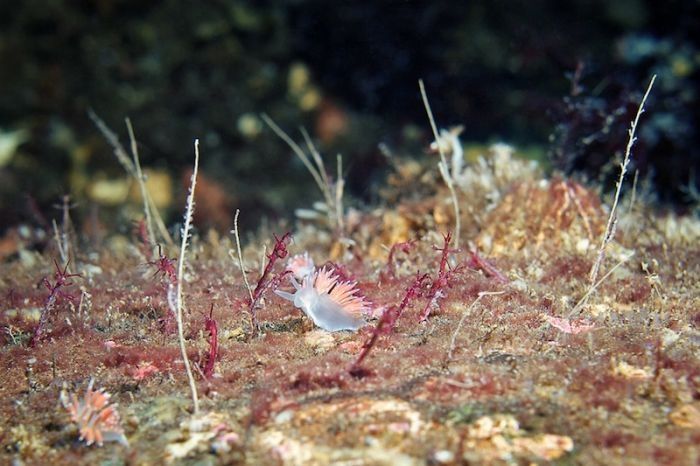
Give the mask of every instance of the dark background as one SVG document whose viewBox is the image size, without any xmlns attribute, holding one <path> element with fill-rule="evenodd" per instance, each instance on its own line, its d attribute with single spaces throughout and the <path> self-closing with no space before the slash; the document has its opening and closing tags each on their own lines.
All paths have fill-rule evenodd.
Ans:
<svg viewBox="0 0 700 466">
<path fill-rule="evenodd" d="M 652 73 L 659 75 L 638 134 L 633 169 L 640 169 L 648 197 L 662 206 L 684 211 L 697 206 L 699 167 L 697 80 L 700 52 L 690 33 L 700 30 L 699 1 L 433 1 L 429 2 L 213 1 L 204 2 L 107 0 L 91 1 L 27 0 L 0 4 L 0 140 L 22 142 L 0 166 L 0 216 L 3 230 L 18 223 L 40 223 L 60 214 L 53 206 L 65 193 L 72 196 L 75 218 L 86 218 L 87 212 L 125 232 L 131 228 L 125 215 L 90 198 L 89 183 L 125 175 L 86 113 L 90 107 L 127 143 L 124 117 L 130 117 L 135 127 L 143 166 L 163 170 L 174 183 L 176 195 L 165 211 L 174 222 L 181 213 L 184 188 L 193 157 L 192 140 L 200 137 L 204 182 L 219 199 L 211 219 L 199 218 L 200 223 L 228 229 L 234 208 L 241 207 L 249 227 L 266 217 L 290 217 L 294 207 L 307 207 L 320 196 L 302 165 L 267 127 L 257 128 L 259 112 L 266 112 L 300 141 L 297 126 L 306 126 L 332 162 L 341 151 L 347 171 L 350 197 L 357 203 L 375 202 L 389 166 L 376 145 L 384 142 L 395 154 L 423 159 L 430 136 L 416 81 L 424 78 L 439 125 L 463 124 L 465 144 L 506 141 L 541 159 L 549 169 L 562 171 L 609 188 L 616 169 L 614 163 L 626 143 L 628 125 Z M 302 76 L 294 87 L 289 76 Z"/>
</svg>

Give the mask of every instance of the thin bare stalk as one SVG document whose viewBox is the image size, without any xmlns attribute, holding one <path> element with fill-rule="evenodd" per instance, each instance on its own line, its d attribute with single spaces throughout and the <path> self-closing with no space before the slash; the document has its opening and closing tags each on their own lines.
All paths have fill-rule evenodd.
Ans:
<svg viewBox="0 0 700 466">
<path fill-rule="evenodd" d="M 237 250 L 238 260 L 239 265 L 244 281 L 245 285 L 250 297 L 250 301 L 253 302 L 253 294 L 252 289 L 249 283 L 243 261 L 240 241 L 239 234 L 238 223 L 238 219 L 240 211 L 237 208 L 234 218 L 234 228 L 233 232 L 235 237 Z"/>
<path fill-rule="evenodd" d="M 266 250 L 267 252 L 267 248 L 266 244 L 263 244 L 262 253 L 260 259 L 260 265 L 259 272 L 261 276 L 264 272 L 265 266 L 265 262 L 267 255 Z"/>
<path fill-rule="evenodd" d="M 300 131 L 304 138 L 308 149 L 313 159 L 316 164 L 317 170 L 323 180 L 324 186 L 322 189 L 324 198 L 325 198 L 329 213 L 336 217 L 330 219 L 331 223 L 335 223 L 341 235 L 344 233 L 344 224 L 342 203 L 342 199 L 344 188 L 344 180 L 342 174 L 342 157 L 339 153 L 336 158 L 337 168 L 337 179 L 335 183 L 329 178 L 322 158 L 305 128 L 300 127 Z"/>
<path fill-rule="evenodd" d="M 505 293 L 505 291 L 501 291 L 493 292 L 485 291 L 479 293 L 477 297 L 468 308 L 465 309 L 459 322 L 452 336 L 450 345 L 449 350 L 447 356 L 447 362 L 449 362 L 452 358 L 454 350 L 456 345 L 456 341 L 457 337 L 466 318 L 471 312 L 471 311 L 476 305 L 484 296 L 488 296 L 499 295 Z"/>
<path fill-rule="evenodd" d="M 104 122 L 92 110 L 88 110 L 88 115 L 106 140 L 112 146 L 114 154 L 118 161 L 129 175 L 135 178 L 140 185 L 143 183 L 143 175 L 141 171 L 129 157 L 125 149 L 114 132 L 110 130 Z M 142 195 L 144 198 L 144 211 L 147 219 L 149 218 L 154 221 L 163 240 L 171 247 L 175 244 L 156 206 L 144 185 L 142 188 Z M 134 161 L 138 161 L 138 155 L 136 151 L 136 144 L 130 122 L 127 118 L 127 127 L 129 131 Z M 155 238 L 151 222 L 150 226 L 147 220 L 147 228 L 149 228 L 149 237 L 153 234 L 152 238 Z"/>
<path fill-rule="evenodd" d="M 589 276 L 589 280 L 591 284 L 595 283 L 602 263 L 604 259 L 607 247 L 614 237 L 618 220 L 617 209 L 622 186 L 627 169 L 630 161 L 632 146 L 636 140 L 635 133 L 641 115 L 644 111 L 644 106 L 647 99 L 653 86 L 656 76 L 654 75 L 651 80 L 641 101 L 634 119 L 631 123 L 630 128 L 628 131 L 629 137 L 623 161 L 620 166 L 620 175 L 616 185 L 616 189 L 613 203 L 605 230 L 598 253 L 597 258 L 592 267 Z"/>
<path fill-rule="evenodd" d="M 97 116 L 91 108 L 87 111 L 89 117 L 97 127 L 110 145 L 112 146 L 114 155 L 128 174 L 134 176 L 135 172 L 135 168 L 132 161 L 128 156 L 126 151 L 119 140 L 116 134 L 106 125 L 104 121 Z"/>
<path fill-rule="evenodd" d="M 312 176 L 314 180 L 321 192 L 327 208 L 327 213 L 329 221 L 332 225 L 334 224 L 340 234 L 344 234 L 344 224 L 342 202 L 342 198 L 344 187 L 344 181 L 342 177 L 342 158 L 337 157 L 338 167 L 338 178 L 334 183 L 329 176 L 322 158 L 307 131 L 302 126 L 300 129 L 308 150 L 311 157 L 282 129 L 267 115 L 263 113 L 261 117 L 277 136 L 287 144 L 302 162 Z"/>
<path fill-rule="evenodd" d="M 59 254 L 61 258 L 62 265 L 68 265 L 72 257 L 72 251 L 75 249 L 73 245 L 74 238 L 73 233 L 74 231 L 69 210 L 75 206 L 75 204 L 71 205 L 69 195 L 62 195 L 60 204 L 55 204 L 54 207 L 61 210 L 61 227 L 59 228 L 55 219 L 51 219 L 54 233 L 54 238 L 56 242 Z"/>
<path fill-rule="evenodd" d="M 189 191 L 184 219 L 185 223 L 181 231 L 182 238 L 179 258 L 178 261 L 177 284 L 176 299 L 176 315 L 178 331 L 178 340 L 188 379 L 192 397 L 194 414 L 198 414 L 199 410 L 199 405 L 197 389 L 185 346 L 182 315 L 183 303 L 182 289 L 184 269 L 188 239 L 190 234 L 191 223 L 194 210 L 194 204 L 195 190 L 198 171 L 199 157 L 199 140 L 195 139 L 194 145 L 195 151 L 195 159 L 193 172 Z"/>
<path fill-rule="evenodd" d="M 82 290 L 81 289 L 81 293 L 78 307 L 77 311 L 77 315 L 79 319 L 83 317 L 82 313 L 84 306 L 84 299 L 87 293 L 86 291 Z"/>
<path fill-rule="evenodd" d="M 450 174 L 443 148 L 440 143 L 438 131 L 428 99 L 424 84 L 422 79 L 419 79 L 419 86 L 424 106 L 425 107 L 441 160 L 438 165 L 439 171 L 449 190 L 455 214 L 455 249 L 459 248 L 461 224 L 459 204 L 453 180 Z"/>
<path fill-rule="evenodd" d="M 339 153 L 336 160 L 337 164 L 337 180 L 335 186 L 335 213 L 337 222 L 341 233 L 345 231 L 344 228 L 344 224 L 343 205 L 342 201 L 344 190 L 344 182 L 342 166 L 342 157 Z"/>
<path fill-rule="evenodd" d="M 70 215 L 70 209 L 76 206 L 75 204 L 71 205 L 69 195 L 62 196 L 60 207 L 62 216 L 62 219 L 60 233 L 63 265 L 67 265 L 70 261 L 73 255 L 73 251 L 75 248 L 73 245 L 74 238 L 73 233 L 74 231 L 72 221 Z"/>
<path fill-rule="evenodd" d="M 633 180 L 632 191 L 630 200 L 628 208 L 628 211 L 632 211 L 636 200 L 636 196 L 637 186 L 638 182 L 639 170 L 635 170 L 635 172 Z"/>
<path fill-rule="evenodd" d="M 55 219 L 52 219 L 52 224 L 54 232 L 54 238 L 61 258 L 62 264 L 67 264 L 67 253 L 65 249 L 64 244 L 62 240 L 62 236 L 60 232 Z"/>
<path fill-rule="evenodd" d="M 588 290 L 584 295 L 574 307 L 570 313 L 568 317 L 570 318 L 579 311 L 581 310 L 586 303 L 588 299 L 603 282 L 620 266 L 624 263 L 628 261 L 634 254 L 634 252 L 629 255 L 624 257 L 616 264 L 594 284 L 590 286 Z"/>
<path fill-rule="evenodd" d="M 316 148 L 310 136 L 304 127 L 299 127 L 300 131 L 304 139 L 310 154 L 311 154 L 312 158 L 316 165 L 316 169 L 323 181 L 324 187 L 326 190 L 332 185 L 328 177 L 323 160 L 320 154 Z"/>
<path fill-rule="evenodd" d="M 158 210 L 158 209 L 150 195 L 147 195 L 148 203 L 150 207 L 150 211 L 154 213 L 153 217 L 156 225 L 161 236 L 168 245 L 174 245 L 174 242 Z"/>
<path fill-rule="evenodd" d="M 309 159 L 307 155 L 301 147 L 282 129 L 266 114 L 262 113 L 261 117 L 277 136 L 285 142 L 299 158 L 305 166 L 312 176 L 314 180 L 326 199 L 328 199 L 327 192 L 327 188 L 324 182 L 321 174 Z"/>
<path fill-rule="evenodd" d="M 151 212 L 148 201 L 148 194 L 143 173 L 141 168 L 136 140 L 132 125 L 128 116 L 125 120 L 129 136 L 135 172 L 135 176 L 141 192 L 144 212 L 149 240 L 151 244 L 151 248 L 152 254 L 155 254 L 157 241 L 154 233 Z"/>
</svg>

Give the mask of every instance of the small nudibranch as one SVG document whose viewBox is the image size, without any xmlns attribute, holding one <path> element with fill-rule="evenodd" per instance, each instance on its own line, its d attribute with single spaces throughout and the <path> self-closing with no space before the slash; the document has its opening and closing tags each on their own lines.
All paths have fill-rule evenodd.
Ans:
<svg viewBox="0 0 700 466">
<path fill-rule="evenodd" d="M 355 282 L 342 282 L 329 270 L 324 267 L 318 271 L 307 275 L 300 284 L 294 277 L 290 277 L 291 282 L 295 289 L 296 293 L 291 293 L 275 290 L 276 295 L 293 302 L 296 307 L 301 309 L 316 325 L 327 331 L 356 330 L 363 326 L 365 322 L 361 314 L 369 308 L 368 303 L 360 296 Z"/>
</svg>

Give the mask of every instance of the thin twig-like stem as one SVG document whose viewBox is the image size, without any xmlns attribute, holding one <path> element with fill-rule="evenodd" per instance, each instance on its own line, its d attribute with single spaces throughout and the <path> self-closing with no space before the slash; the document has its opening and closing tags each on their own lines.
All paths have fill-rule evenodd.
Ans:
<svg viewBox="0 0 700 466">
<path fill-rule="evenodd" d="M 342 198 L 344 186 L 344 181 L 342 177 L 342 168 L 338 165 L 338 178 L 334 183 L 326 171 L 324 162 L 307 131 L 302 126 L 300 129 L 311 157 L 281 128 L 266 114 L 262 113 L 261 117 L 266 124 L 272 129 L 274 133 L 287 144 L 302 162 L 313 178 L 321 192 L 326 204 L 329 223 L 337 228 L 338 233 L 342 235 L 344 232 L 344 224 L 342 204 Z M 339 157 L 337 160 L 339 164 L 343 161 Z"/>
<path fill-rule="evenodd" d="M 54 232 L 54 237 L 61 259 L 62 263 L 67 263 L 67 254 L 63 243 L 61 239 L 61 235 L 55 219 L 52 219 L 52 224 Z"/>
<path fill-rule="evenodd" d="M 637 186 L 638 182 L 639 170 L 635 170 L 635 174 L 633 179 L 632 190 L 630 201 L 628 207 L 628 211 L 632 211 L 636 200 L 636 196 Z"/>
<path fill-rule="evenodd" d="M 315 182 L 326 198 L 327 198 L 326 190 L 322 176 L 309 159 L 307 155 L 301 147 L 283 130 L 266 114 L 262 113 L 261 117 L 277 136 L 285 142 L 299 158 L 313 177 Z"/>
<path fill-rule="evenodd" d="M 337 153 L 336 163 L 337 161 L 337 180 L 335 186 L 335 211 L 336 219 L 340 234 L 344 234 L 344 217 L 342 200 L 344 191 L 344 186 L 345 182 L 343 177 L 342 162 L 342 156 Z"/>
<path fill-rule="evenodd" d="M 135 167 L 135 176 L 141 192 L 146 225 L 152 254 L 156 252 L 157 242 L 154 233 L 150 207 L 148 201 L 148 192 L 145 183 L 145 179 L 141 168 L 137 145 L 132 125 L 128 116 L 125 120 L 129 136 L 134 167 Z"/>
<path fill-rule="evenodd" d="M 628 131 L 629 137 L 623 161 L 620 166 L 620 175 L 616 185 L 616 189 L 613 203 L 607 223 L 605 232 L 602 238 L 597 258 L 590 271 L 589 280 L 591 284 L 595 283 L 599 272 L 600 267 L 604 259 L 607 247 L 614 237 L 618 220 L 617 208 L 624 178 L 630 161 L 632 146 L 636 140 L 635 133 L 641 115 L 644 111 L 644 106 L 656 79 L 656 74 L 651 79 L 651 80 L 641 101 L 634 119 Z"/>
<path fill-rule="evenodd" d="M 329 188 L 331 185 L 328 175 L 325 169 L 325 165 L 322 158 L 320 154 L 316 148 L 310 136 L 304 127 L 300 127 L 300 131 L 304 139 L 308 149 L 316 165 L 316 169 L 322 180 L 325 190 L 325 194 L 327 198 L 330 198 L 330 193 Z"/>
<path fill-rule="evenodd" d="M 139 174 L 133 161 L 128 157 L 127 152 L 119 140 L 116 134 L 109 129 L 103 120 L 100 119 L 92 110 L 88 110 L 88 115 L 108 142 L 112 147 L 114 155 L 125 170 L 127 174 L 137 179 L 140 183 L 143 176 Z M 146 189 L 146 194 L 144 204 L 146 215 L 150 215 L 152 220 L 154 220 L 163 239 L 169 246 L 173 246 L 174 242 L 164 223 L 152 198 Z M 136 144 L 134 139 L 130 121 L 127 121 L 132 146 L 132 150 L 136 151 Z M 138 154 L 134 151 L 134 155 L 138 161 Z"/>
<path fill-rule="evenodd" d="M 472 302 L 470 306 L 465 309 L 459 322 L 452 336 L 450 345 L 447 356 L 447 363 L 452 359 L 453 354 L 456 344 L 456 340 L 464 321 L 471 311 L 476 305 L 484 296 L 488 296 L 499 295 L 505 293 L 505 291 L 501 291 L 493 292 L 485 291 L 479 293 L 476 299 Z"/>
<path fill-rule="evenodd" d="M 184 267 L 186 256 L 187 245 L 194 207 L 194 202 L 196 182 L 198 172 L 199 156 L 199 140 L 195 139 L 194 145 L 195 151 L 195 160 L 184 220 L 185 218 L 185 222 L 182 231 L 182 239 L 180 253 L 178 263 L 176 305 L 176 314 L 178 330 L 178 336 L 179 344 L 189 383 L 193 402 L 193 408 L 194 414 L 198 414 L 199 410 L 199 405 L 197 389 L 192 371 L 186 350 L 183 329 L 182 310 L 183 306 L 182 301 L 182 290 Z"/>
<path fill-rule="evenodd" d="M 148 195 L 148 203 L 150 207 L 156 225 L 161 236 L 167 244 L 171 246 L 175 244 L 168 230 L 162 217 L 161 216 L 155 203 L 150 195 Z"/>
<path fill-rule="evenodd" d="M 455 215 L 455 249 L 459 249 L 460 234 L 461 224 L 459 204 L 453 180 L 449 172 L 445 154 L 439 139 L 438 131 L 428 99 L 424 84 L 422 79 L 419 79 L 419 86 L 424 106 L 426 110 L 441 160 L 438 166 L 441 175 L 447 186 L 450 193 Z"/>
<path fill-rule="evenodd" d="M 628 261 L 634 254 L 633 252 L 629 255 L 624 257 L 616 264 L 594 284 L 590 286 L 588 290 L 584 295 L 574 307 L 570 313 L 568 317 L 570 318 L 580 310 L 586 303 L 588 299 L 601 284 L 620 266 L 624 263 Z"/>
<path fill-rule="evenodd" d="M 254 301 L 252 289 L 249 283 L 243 261 L 240 240 L 239 236 L 238 221 L 240 211 L 241 210 L 237 209 L 234 218 L 234 228 L 233 232 L 236 240 L 237 252 L 239 264 L 246 288 L 248 292 L 251 302 Z"/>
<path fill-rule="evenodd" d="M 99 118 L 95 112 L 90 108 L 87 113 L 89 117 L 97 127 L 110 145 L 112 146 L 113 152 L 118 161 L 129 175 L 135 176 L 135 168 L 132 161 L 129 158 L 126 151 L 119 140 L 117 136 L 106 124 L 103 120 Z"/>
</svg>

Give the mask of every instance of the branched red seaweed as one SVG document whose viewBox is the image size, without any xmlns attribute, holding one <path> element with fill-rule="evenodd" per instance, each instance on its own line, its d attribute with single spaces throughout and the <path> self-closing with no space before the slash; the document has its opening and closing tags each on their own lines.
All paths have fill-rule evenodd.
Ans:
<svg viewBox="0 0 700 466">
<path fill-rule="evenodd" d="M 81 274 L 68 273 L 68 269 L 70 261 L 68 261 L 62 270 L 54 258 L 54 263 L 56 270 L 54 273 L 54 282 L 50 282 L 48 278 L 44 277 L 42 282 L 49 292 L 49 295 L 46 297 L 39 321 L 35 328 L 30 342 L 30 346 L 34 346 L 38 343 L 42 336 L 42 331 L 48 320 L 49 314 L 55 307 L 58 300 L 75 301 L 75 296 L 63 290 L 74 284 L 70 279 L 74 277 L 81 277 Z"/>
<path fill-rule="evenodd" d="M 259 331 L 259 324 L 257 318 L 256 309 L 260 301 L 268 289 L 278 287 L 283 277 L 292 272 L 287 270 L 273 277 L 269 277 L 276 263 L 279 259 L 283 259 L 288 256 L 287 244 L 291 241 L 292 237 L 291 232 L 287 232 L 280 239 L 274 234 L 275 244 L 272 251 L 266 256 L 268 260 L 261 276 L 252 294 L 252 299 L 249 303 L 249 311 L 251 318 L 252 331 L 255 336 Z"/>
<path fill-rule="evenodd" d="M 434 247 L 435 250 L 441 252 L 441 256 L 438 271 L 436 278 L 432 280 L 431 286 L 426 296 L 429 299 L 419 317 L 420 322 L 426 321 L 432 310 L 439 307 L 439 300 L 445 296 L 445 289 L 449 286 L 452 275 L 460 270 L 459 266 L 455 268 L 450 268 L 448 262 L 449 254 L 458 250 L 448 248 L 452 237 L 449 231 L 444 237 L 444 243 L 442 248 Z"/>
<path fill-rule="evenodd" d="M 428 278 L 428 274 L 418 274 L 406 291 L 402 300 L 398 306 L 392 306 L 385 309 L 370 336 L 363 345 L 360 353 L 349 369 L 350 374 L 356 377 L 360 377 L 366 373 L 361 367 L 362 363 L 376 343 L 380 335 L 388 335 L 394 328 L 398 320 L 409 303 L 421 294 L 421 289 Z"/>
</svg>

